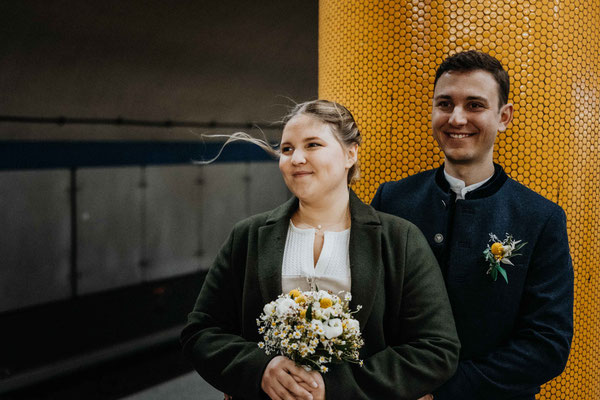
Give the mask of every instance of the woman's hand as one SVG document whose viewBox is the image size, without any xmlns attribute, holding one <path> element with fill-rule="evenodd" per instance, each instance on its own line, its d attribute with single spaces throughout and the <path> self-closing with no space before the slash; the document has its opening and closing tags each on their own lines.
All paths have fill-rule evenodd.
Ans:
<svg viewBox="0 0 600 400">
<path fill-rule="evenodd" d="M 324 396 L 324 384 L 319 385 L 315 379 L 318 379 L 302 368 L 297 366 L 294 362 L 287 358 L 282 356 L 277 356 L 271 360 L 264 371 L 261 383 L 262 390 L 273 400 L 293 400 L 298 399 L 309 400 L 313 400 L 313 396 L 305 387 L 314 389 L 322 388 Z M 306 384 L 304 388 L 295 378 L 298 378 Z"/>
<path fill-rule="evenodd" d="M 294 375 L 294 378 L 298 384 L 311 393 L 313 397 L 313 400 L 325 400 L 325 384 L 321 374 L 316 371 L 310 371 L 309 373 L 312 377 L 317 383 L 319 387 L 315 388 L 310 386 L 300 377 Z"/>
</svg>

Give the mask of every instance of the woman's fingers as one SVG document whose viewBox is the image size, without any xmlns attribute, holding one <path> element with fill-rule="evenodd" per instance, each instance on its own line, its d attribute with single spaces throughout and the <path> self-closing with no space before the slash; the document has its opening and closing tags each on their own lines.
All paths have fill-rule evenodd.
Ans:
<svg viewBox="0 0 600 400">
<path fill-rule="evenodd" d="M 288 392 L 292 395 L 291 399 L 297 398 L 298 399 L 312 400 L 313 398 L 312 394 L 307 390 L 300 386 L 290 374 L 286 372 L 278 375 L 278 380 L 280 385 Z M 278 392 L 280 395 L 282 393 Z"/>
<path fill-rule="evenodd" d="M 298 377 L 294 375 L 292 375 L 295 380 L 301 387 L 310 392 L 311 392 L 315 389 L 313 387 L 308 385 L 305 381 Z"/>
<path fill-rule="evenodd" d="M 295 367 L 295 363 L 283 356 L 277 356 L 271 360 L 264 371 L 261 383 L 261 387 L 269 397 L 275 400 L 293 400 L 297 399 L 306 400 L 312 400 L 312 395 L 305 389 L 298 384 L 289 372 L 291 367 Z"/>
<path fill-rule="evenodd" d="M 313 376 L 307 371 L 303 368 L 298 366 L 290 360 L 291 364 L 289 367 L 289 371 L 295 378 L 299 378 L 314 389 L 318 387 L 317 383 Z"/>
</svg>

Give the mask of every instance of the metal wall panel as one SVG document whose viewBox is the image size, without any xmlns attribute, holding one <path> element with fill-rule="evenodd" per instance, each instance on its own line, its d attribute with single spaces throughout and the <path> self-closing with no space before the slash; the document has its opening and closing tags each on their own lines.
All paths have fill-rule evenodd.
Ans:
<svg viewBox="0 0 600 400">
<path fill-rule="evenodd" d="M 67 298 L 71 295 L 70 278 L 70 233 L 69 188 L 70 176 L 68 170 L 48 170 L 46 171 L 12 171 L 0 173 L 0 225 L 2 229 L 2 239 L 0 243 L 0 312 Z"/>
<path fill-rule="evenodd" d="M 273 208 L 284 202 L 289 198 L 290 194 L 282 179 L 277 162 L 258 162 L 254 163 L 232 163 L 214 164 L 202 167 L 203 184 L 202 189 L 202 246 L 203 254 L 201 262 L 202 268 L 209 268 L 213 261 L 218 251 L 226 239 L 235 223 L 247 217 Z"/>
<path fill-rule="evenodd" d="M 142 228 L 143 171 L 140 167 L 124 168 L 94 168 L 77 170 L 77 201 L 78 207 L 77 214 L 78 294 L 85 294 L 138 283 L 142 281 L 142 274 L 140 269 Z"/>
<path fill-rule="evenodd" d="M 168 167 L 151 167 L 146 170 L 147 179 L 146 212 L 146 237 L 144 245 L 144 257 L 147 262 L 144 271 L 144 279 L 149 280 L 158 279 L 192 272 L 200 269 L 201 227 L 201 204 L 202 196 L 201 167 L 195 166 L 172 166 Z"/>
<path fill-rule="evenodd" d="M 281 175 L 277 162 L 255 162 L 249 164 L 248 170 L 250 179 L 249 192 L 250 213 L 255 214 L 272 209 L 281 204 L 290 198 L 291 194 L 287 188 Z"/>
<path fill-rule="evenodd" d="M 221 164 L 210 164 L 201 168 L 202 179 L 201 222 L 202 229 L 201 242 L 201 268 L 209 268 L 219 250 L 228 236 L 234 224 L 249 215 L 250 211 L 247 196 L 249 183 L 247 171 L 248 165 L 244 163 L 223 163 Z"/>
<path fill-rule="evenodd" d="M 188 273 L 211 265 L 216 255 L 235 223 L 251 215 L 271 209 L 284 202 L 289 196 L 275 162 L 225 163 L 198 167 L 194 166 L 95 168 L 77 170 L 76 246 L 77 294 L 82 295 Z M 69 171 L 2 172 L 0 182 L 5 189 L 0 197 L 0 204 L 5 212 L 0 217 L 6 239 L 0 247 L 0 255 L 5 266 L 0 271 L 0 311 L 66 298 L 71 294 L 70 269 L 70 228 Z"/>
</svg>

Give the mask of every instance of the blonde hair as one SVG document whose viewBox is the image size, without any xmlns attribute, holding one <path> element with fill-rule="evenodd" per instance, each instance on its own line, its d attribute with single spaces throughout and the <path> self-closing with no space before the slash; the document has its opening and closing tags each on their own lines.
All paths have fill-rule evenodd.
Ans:
<svg viewBox="0 0 600 400">
<path fill-rule="evenodd" d="M 340 104 L 332 101 L 324 100 L 312 100 L 295 105 L 281 121 L 285 124 L 298 115 L 305 115 L 310 116 L 332 127 L 332 132 L 338 141 L 344 148 L 355 144 L 360 145 L 362 140 L 360 132 L 354 118 L 348 109 Z M 280 158 L 280 150 L 277 145 L 273 145 L 264 139 L 256 138 L 244 132 L 237 132 L 230 135 L 211 135 L 211 137 L 226 137 L 227 139 L 216 156 L 211 160 L 199 162 L 201 164 L 207 164 L 217 159 L 226 145 L 236 141 L 243 141 L 255 144 L 264 150 L 275 158 Z M 349 170 L 347 180 L 349 185 L 359 179 L 360 171 L 358 160 Z"/>
</svg>

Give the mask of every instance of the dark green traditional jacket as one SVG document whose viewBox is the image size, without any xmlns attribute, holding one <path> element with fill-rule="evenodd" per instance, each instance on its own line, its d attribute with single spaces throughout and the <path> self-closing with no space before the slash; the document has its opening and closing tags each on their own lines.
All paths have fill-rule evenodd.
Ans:
<svg viewBox="0 0 600 400">
<path fill-rule="evenodd" d="M 351 191 L 350 196 L 351 228 L 349 248 L 351 275 L 352 308 L 362 304 L 362 310 L 356 314 L 365 343 L 361 351 L 364 367 L 347 363 L 331 364 L 329 372 L 323 374 L 327 399 L 415 399 L 435 389 L 452 375 L 456 367 L 460 347 L 443 279 L 436 260 L 421 232 L 408 221 L 376 211 L 363 203 Z M 207 276 L 194 308 L 188 318 L 188 323 L 181 336 L 184 351 L 202 377 L 218 389 L 239 399 L 267 398 L 260 386 L 264 369 L 274 355 L 268 356 L 256 345 L 261 339 L 258 333 L 256 321 L 265 305 L 281 294 L 281 267 L 290 217 L 298 207 L 298 200 L 294 198 L 274 210 L 251 217 L 237 224 L 221 249 Z"/>
</svg>

